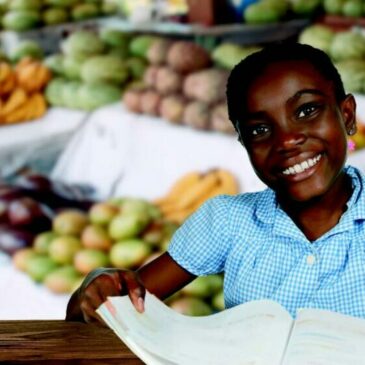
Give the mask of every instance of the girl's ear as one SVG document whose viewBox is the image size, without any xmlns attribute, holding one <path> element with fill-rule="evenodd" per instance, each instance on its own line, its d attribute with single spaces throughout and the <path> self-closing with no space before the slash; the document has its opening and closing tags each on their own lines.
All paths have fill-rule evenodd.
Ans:
<svg viewBox="0 0 365 365">
<path fill-rule="evenodd" d="M 348 94 L 341 104 L 341 110 L 346 130 L 348 135 L 353 135 L 355 134 L 357 130 L 356 123 L 356 102 L 354 97 L 352 94 Z"/>
</svg>

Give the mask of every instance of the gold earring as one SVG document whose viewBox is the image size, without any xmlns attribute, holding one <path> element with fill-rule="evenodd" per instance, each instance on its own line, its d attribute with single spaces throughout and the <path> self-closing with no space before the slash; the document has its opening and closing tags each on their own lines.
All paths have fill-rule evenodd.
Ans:
<svg viewBox="0 0 365 365">
<path fill-rule="evenodd" d="M 355 134 L 355 129 L 352 127 L 348 132 L 348 133 L 350 136 Z"/>
</svg>

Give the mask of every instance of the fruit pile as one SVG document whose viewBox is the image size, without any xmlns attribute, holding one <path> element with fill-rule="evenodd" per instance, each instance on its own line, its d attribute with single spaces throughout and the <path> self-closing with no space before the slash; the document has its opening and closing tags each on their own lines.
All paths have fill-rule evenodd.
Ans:
<svg viewBox="0 0 365 365">
<path fill-rule="evenodd" d="M 106 15 L 110 15 L 116 13 L 118 8 L 115 0 L 95 0 L 91 1 L 69 0 L 0 0 L 0 24 L 4 30 L 23 31 L 38 27 L 63 23 L 71 21 L 79 21 Z"/>
<path fill-rule="evenodd" d="M 55 216 L 52 223 L 52 230 L 42 232 L 36 236 L 31 247 L 18 250 L 13 256 L 13 262 L 16 268 L 25 272 L 35 281 L 42 283 L 50 290 L 55 293 L 70 293 L 79 286 L 86 274 L 99 267 L 114 267 L 126 269 L 135 269 L 158 256 L 167 246 L 174 232 L 178 226 L 162 219 L 159 211 L 155 206 L 144 200 L 127 198 L 93 204 L 88 213 L 73 209 L 66 209 Z M 216 310 L 220 309 L 221 301 L 217 298 L 213 299 L 222 289 L 222 278 L 217 275 L 196 280 L 179 293 L 168 300 L 170 306 L 183 313 L 193 315 L 211 314 L 214 308 L 207 303 L 214 301 Z"/>
<path fill-rule="evenodd" d="M 52 225 L 52 220 L 55 215 L 61 209 L 73 207 L 78 209 L 87 210 L 93 203 L 89 198 L 92 190 L 84 186 L 76 185 L 70 185 L 57 181 L 52 181 L 45 176 L 32 174 L 20 177 L 11 185 L 2 184 L 0 187 L 0 251 L 12 255 L 20 249 L 26 247 L 31 246 L 36 235 L 50 229 Z"/>
<path fill-rule="evenodd" d="M 32 247 L 24 250 L 17 251 L 13 257 L 14 263 L 16 267 L 27 272 L 35 281 L 42 282 L 50 289 L 55 292 L 70 292 L 73 288 L 73 282 L 98 267 L 110 266 L 128 269 L 135 269 L 145 261 L 152 252 L 162 250 L 176 227 L 159 220 L 160 214 L 156 207 L 144 200 L 130 199 L 117 199 L 112 202 L 94 203 L 87 213 L 76 209 L 66 209 L 55 215 L 52 221 L 52 230 L 44 231 L 35 237 Z M 52 277 L 58 277 L 59 270 L 69 272 L 63 287 L 53 287 L 48 281 L 47 276 L 52 272 Z M 42 264 L 33 264 L 34 260 L 38 263 Z M 62 278 L 64 274 L 60 274 Z"/>
<path fill-rule="evenodd" d="M 74 32 L 60 44 L 62 52 L 46 58 L 45 63 L 52 71 L 55 76 L 46 89 L 46 98 L 51 105 L 67 107 L 72 109 L 93 110 L 100 107 L 120 100 L 125 85 L 133 80 L 141 78 L 147 63 L 136 54 L 130 44 L 130 35 L 116 30 L 104 29 L 97 33 L 85 30 Z"/>
<path fill-rule="evenodd" d="M 352 30 L 348 30 L 336 32 L 330 27 L 319 24 L 315 24 L 304 29 L 299 36 L 299 42 L 311 45 L 322 50 L 328 54 L 334 62 L 340 74 L 347 92 L 360 93 L 365 93 L 365 38 L 362 33 Z"/>
<path fill-rule="evenodd" d="M 0 242 L 0 249 L 12 255 L 15 267 L 26 273 L 35 281 L 43 284 L 54 293 L 70 293 L 78 287 L 83 279 L 90 271 L 99 267 L 113 267 L 134 270 L 152 260 L 166 250 L 171 238 L 181 222 L 206 200 L 218 194 L 234 194 L 238 192 L 238 186 L 232 174 L 225 170 L 217 169 L 204 173 L 192 172 L 185 175 L 174 184 L 166 196 L 153 203 L 138 198 L 114 198 L 104 202 L 94 202 L 85 199 L 85 194 L 80 186 L 70 186 L 59 183 L 38 175 L 29 175 L 17 180 L 14 186 L 4 186 L 0 192 L 1 211 Z M 222 289 L 222 275 L 213 275 L 197 279 L 166 301 L 176 311 L 190 315 L 205 315 L 224 308 Z M 9 236 L 13 242 L 10 246 Z"/>
<path fill-rule="evenodd" d="M 10 63 L 4 62 L 0 62 L 0 124 L 11 124 L 39 118 L 44 115 L 47 109 L 47 104 L 43 94 L 43 91 L 51 78 L 51 71 L 39 61 L 31 58 L 23 58 L 14 68 Z"/>
<path fill-rule="evenodd" d="M 159 116 L 174 124 L 183 124 L 199 129 L 210 129 L 228 133 L 235 132 L 229 119 L 225 99 L 225 87 L 229 71 L 213 66 L 213 61 L 209 52 L 196 43 L 188 41 L 175 41 L 165 38 L 144 35 L 133 38 L 132 45 L 138 50 L 139 54 L 147 60 L 149 65 L 144 74 L 142 83 L 131 85 L 124 94 L 123 102 L 128 109 L 133 112 Z"/>
<path fill-rule="evenodd" d="M 365 16 L 365 8 L 362 0 L 323 0 L 323 6 L 324 10 L 327 14 L 334 15 L 339 15 L 347 17 L 358 17 Z"/>
<path fill-rule="evenodd" d="M 321 8 L 322 0 L 258 0 L 248 5 L 243 12 L 243 19 L 248 24 L 263 24 L 274 23 L 293 18 L 304 17 L 310 17 Z M 244 4 L 246 2 L 240 2 Z"/>
<path fill-rule="evenodd" d="M 206 173 L 192 172 L 185 175 L 175 183 L 166 196 L 155 201 L 165 218 L 173 222 L 180 224 L 191 214 L 195 211 L 207 200 L 215 196 L 222 194 L 233 195 L 238 194 L 239 190 L 238 184 L 235 178 L 229 171 L 222 169 L 215 169 Z"/>
</svg>

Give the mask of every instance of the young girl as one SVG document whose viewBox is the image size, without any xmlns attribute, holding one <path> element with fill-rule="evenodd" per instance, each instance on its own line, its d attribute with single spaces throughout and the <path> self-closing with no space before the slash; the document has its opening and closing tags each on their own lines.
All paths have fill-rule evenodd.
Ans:
<svg viewBox="0 0 365 365">
<path fill-rule="evenodd" d="M 208 201 L 184 223 L 174 236 L 167 252 L 136 272 L 114 269 L 99 269 L 88 275 L 80 289 L 73 294 L 68 306 L 66 320 L 99 321 L 95 310 L 108 296 L 128 294 L 137 310 L 143 312 L 145 288 L 163 300 L 193 280 L 196 276 L 224 272 L 224 292 L 226 308 L 248 301 L 267 298 L 279 302 L 295 317 L 297 308 L 306 307 L 326 309 L 365 318 L 365 176 L 353 167 L 344 167 L 347 151 L 347 135 L 355 134 L 355 101 L 352 95 L 346 95 L 339 74 L 326 54 L 307 45 L 283 43 L 271 46 L 246 58 L 234 68 L 228 81 L 227 94 L 229 115 L 239 135 L 239 140 L 247 150 L 254 170 L 268 188 L 262 192 L 241 194 L 236 196 L 219 196 Z"/>
</svg>

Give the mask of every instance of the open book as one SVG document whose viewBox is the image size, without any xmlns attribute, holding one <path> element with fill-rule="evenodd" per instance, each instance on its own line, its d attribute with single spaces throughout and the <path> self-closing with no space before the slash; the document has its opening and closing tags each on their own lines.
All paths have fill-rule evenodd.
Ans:
<svg viewBox="0 0 365 365">
<path fill-rule="evenodd" d="M 144 314 L 137 312 L 128 297 L 111 297 L 96 311 L 130 349 L 143 361 L 150 365 L 260 365 L 365 365 L 365 320 L 323 310 L 311 309 L 303 309 L 298 312 L 297 319 L 293 320 L 287 311 L 278 303 L 268 300 L 252 301 L 209 316 L 201 317 L 191 317 L 177 313 L 151 294 L 146 293 Z"/>
</svg>

